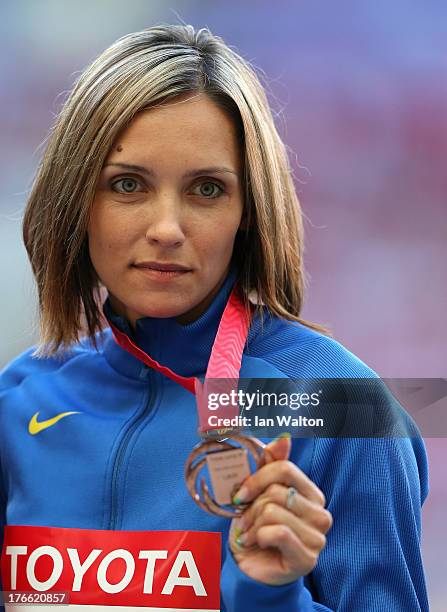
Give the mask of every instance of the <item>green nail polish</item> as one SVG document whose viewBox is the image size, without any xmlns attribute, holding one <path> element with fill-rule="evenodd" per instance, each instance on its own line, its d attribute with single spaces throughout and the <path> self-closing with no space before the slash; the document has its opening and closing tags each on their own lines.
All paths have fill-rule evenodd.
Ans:
<svg viewBox="0 0 447 612">
<path fill-rule="evenodd" d="M 274 440 L 275 441 L 279 440 L 280 439 L 290 439 L 291 437 L 291 436 L 290 432 L 286 431 L 278 435 Z"/>
<path fill-rule="evenodd" d="M 249 496 L 249 492 L 247 488 L 246 487 L 242 487 L 233 497 L 232 499 L 232 503 L 236 505 L 239 505 L 243 503 L 247 502 Z"/>
</svg>

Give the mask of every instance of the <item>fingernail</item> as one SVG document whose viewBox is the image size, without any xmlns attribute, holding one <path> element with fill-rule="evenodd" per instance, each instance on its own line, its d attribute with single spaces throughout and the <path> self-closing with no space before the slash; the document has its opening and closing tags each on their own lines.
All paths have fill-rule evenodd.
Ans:
<svg viewBox="0 0 447 612">
<path fill-rule="evenodd" d="M 247 488 L 246 487 L 242 487 L 234 496 L 232 500 L 233 504 L 238 505 L 247 501 L 248 501 L 249 496 L 249 492 Z"/>
<path fill-rule="evenodd" d="M 233 531 L 235 545 L 240 549 L 243 545 L 243 530 L 240 526 L 240 524 L 239 519 L 236 519 L 237 521 L 234 526 Z"/>
<path fill-rule="evenodd" d="M 247 528 L 246 521 L 243 517 L 240 517 L 238 520 L 238 525 L 240 528 L 241 532 L 246 531 L 246 526 Z"/>
<path fill-rule="evenodd" d="M 284 438 L 285 439 L 290 439 L 291 437 L 291 436 L 290 432 L 286 431 L 278 435 L 273 441 L 273 442 L 277 442 L 276 441 Z"/>
</svg>

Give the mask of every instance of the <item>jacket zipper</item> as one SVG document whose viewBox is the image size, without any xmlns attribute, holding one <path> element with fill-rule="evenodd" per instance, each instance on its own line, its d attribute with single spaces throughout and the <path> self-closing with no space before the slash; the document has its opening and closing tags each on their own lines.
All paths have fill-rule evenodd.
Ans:
<svg viewBox="0 0 447 612">
<path fill-rule="evenodd" d="M 149 369 L 149 392 L 143 409 L 128 426 L 127 430 L 122 438 L 117 451 L 114 463 L 111 486 L 111 505 L 109 526 L 108 529 L 115 530 L 118 516 L 118 497 L 119 480 L 121 473 L 123 460 L 130 441 L 136 431 L 152 409 L 155 402 L 156 395 L 155 382 L 153 372 Z"/>
</svg>

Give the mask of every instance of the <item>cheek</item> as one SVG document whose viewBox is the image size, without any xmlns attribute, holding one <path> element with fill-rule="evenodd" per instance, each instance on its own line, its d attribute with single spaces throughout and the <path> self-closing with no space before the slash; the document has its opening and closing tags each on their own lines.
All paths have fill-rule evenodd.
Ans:
<svg viewBox="0 0 447 612">
<path fill-rule="evenodd" d="M 232 250 L 241 221 L 242 215 L 232 216 L 227 222 L 225 226 L 221 229 L 217 229 L 217 236 L 221 236 L 222 243 L 226 246 L 224 248 Z"/>
<path fill-rule="evenodd" d="M 92 259 L 100 259 L 103 257 L 110 257 L 110 263 L 113 265 L 112 254 L 120 252 L 127 245 L 131 239 L 131 232 L 122 219 L 117 219 L 111 214 L 101 214 L 101 211 L 94 211 L 91 217 L 88 230 L 89 248 Z"/>
<path fill-rule="evenodd" d="M 195 240 L 196 250 L 200 252 L 203 258 L 210 262 L 213 261 L 213 266 L 218 262 L 223 261 L 223 257 L 227 258 L 232 252 L 236 234 L 237 228 L 229 227 L 223 227 L 221 225 L 216 228 L 211 228 L 206 233 L 202 230 Z"/>
<path fill-rule="evenodd" d="M 190 225 L 191 235 L 194 235 L 195 244 L 203 251 L 210 251 L 215 254 L 225 252 L 233 246 L 236 235 L 239 228 L 242 216 L 242 212 L 232 210 L 220 212 L 218 215 L 210 215 L 208 218 L 203 215 L 194 219 L 194 225 Z"/>
</svg>

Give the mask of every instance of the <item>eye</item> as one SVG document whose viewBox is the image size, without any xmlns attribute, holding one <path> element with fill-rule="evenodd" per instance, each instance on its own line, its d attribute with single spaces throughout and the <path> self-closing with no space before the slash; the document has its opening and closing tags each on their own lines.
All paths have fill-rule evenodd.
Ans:
<svg viewBox="0 0 447 612">
<path fill-rule="evenodd" d="M 195 187 L 195 190 L 199 189 L 199 193 L 197 195 L 210 199 L 218 198 L 225 190 L 218 184 L 213 181 L 204 181 Z"/>
<path fill-rule="evenodd" d="M 115 181 L 111 185 L 113 190 L 123 194 L 127 194 L 134 193 L 135 191 L 134 187 L 140 183 L 137 180 L 131 177 L 124 177 L 120 179 Z M 117 184 L 121 184 L 121 188 L 116 189 Z"/>
</svg>

